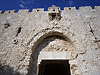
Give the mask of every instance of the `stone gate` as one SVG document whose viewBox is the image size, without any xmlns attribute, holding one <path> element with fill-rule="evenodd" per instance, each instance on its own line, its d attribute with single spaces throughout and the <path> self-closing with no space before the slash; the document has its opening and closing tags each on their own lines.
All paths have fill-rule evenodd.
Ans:
<svg viewBox="0 0 100 75">
<path fill-rule="evenodd" d="M 72 75 L 100 75 L 100 6 L 95 6 L 93 10 L 90 6 L 81 7 L 80 6 L 78 10 L 74 7 L 64 7 L 64 10 L 60 10 L 60 7 L 57 7 L 53 5 L 53 6 L 48 8 L 48 11 L 44 11 L 44 8 L 34 9 L 33 9 L 31 13 L 29 9 L 22 10 L 18 10 L 17 14 L 15 10 L 11 10 L 5 11 L 3 14 L 3 11 L 0 11 L 0 75 L 47 75 L 46 71 L 50 74 L 62 74 L 67 75 L 65 74 Z"/>
</svg>

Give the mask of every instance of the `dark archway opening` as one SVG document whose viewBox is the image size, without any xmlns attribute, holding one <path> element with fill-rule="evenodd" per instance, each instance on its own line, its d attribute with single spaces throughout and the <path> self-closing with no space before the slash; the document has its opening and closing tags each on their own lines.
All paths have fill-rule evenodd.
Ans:
<svg viewBox="0 0 100 75">
<path fill-rule="evenodd" d="M 38 75 L 71 75 L 70 72 L 70 66 L 68 62 L 68 60 L 42 60 L 39 66 L 39 71 Z"/>
</svg>

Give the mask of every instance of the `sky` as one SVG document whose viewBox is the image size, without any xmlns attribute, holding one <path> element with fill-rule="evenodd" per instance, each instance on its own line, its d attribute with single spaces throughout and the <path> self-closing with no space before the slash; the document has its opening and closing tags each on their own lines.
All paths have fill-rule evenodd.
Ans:
<svg viewBox="0 0 100 75">
<path fill-rule="evenodd" d="M 79 7 L 86 6 L 92 6 L 90 7 L 94 8 L 94 6 L 100 6 L 100 0 L 0 0 L 0 11 L 12 10 L 16 10 L 18 13 L 18 10 L 23 9 L 30 9 L 31 12 L 33 8 L 34 9 L 39 8 L 44 8 L 45 11 L 47 11 L 49 6 L 50 8 L 53 4 L 54 5 L 61 8 L 62 11 L 64 8 L 65 7 L 74 7 L 75 6 L 77 10 Z"/>
</svg>

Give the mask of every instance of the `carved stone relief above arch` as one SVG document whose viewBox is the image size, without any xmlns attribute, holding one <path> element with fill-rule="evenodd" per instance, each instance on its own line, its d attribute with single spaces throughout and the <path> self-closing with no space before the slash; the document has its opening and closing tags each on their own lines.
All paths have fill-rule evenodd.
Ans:
<svg viewBox="0 0 100 75">
<path fill-rule="evenodd" d="M 60 12 L 61 12 L 60 8 L 55 6 L 56 5 L 52 5 L 52 7 L 49 7 L 48 10 L 49 12 L 48 13 L 49 19 L 50 21 L 55 20 L 59 21 L 61 18 Z"/>
</svg>

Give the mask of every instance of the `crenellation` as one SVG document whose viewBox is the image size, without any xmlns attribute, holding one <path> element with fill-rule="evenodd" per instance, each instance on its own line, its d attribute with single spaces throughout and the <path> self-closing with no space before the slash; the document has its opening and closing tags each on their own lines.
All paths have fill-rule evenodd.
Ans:
<svg viewBox="0 0 100 75">
<path fill-rule="evenodd" d="M 12 13 L 16 13 L 16 10 L 9 10 L 4 12 L 5 14 Z"/>
<path fill-rule="evenodd" d="M 83 11 L 84 10 L 85 12 L 85 10 L 89 11 L 92 10 L 90 11 L 95 12 L 96 10 L 100 10 L 100 6 L 95 6 L 93 10 L 91 6 L 84 6 L 86 7 L 83 6 L 78 8 L 80 9 L 78 10 Z M 48 10 L 49 11 L 53 13 L 60 11 L 64 11 L 59 9 L 61 8 L 59 7 L 54 6 L 56 5 L 52 5 L 52 7 L 49 7 Z M 16 13 L 16 10 L 8 10 L 4 12 L 2 11 L 0 11 L 0 14 L 4 13 L 8 14 L 6 13 Z M 76 7 L 64 7 L 64 10 L 70 10 L 68 11 L 72 10 L 76 10 Z M 33 9 L 32 12 L 35 12 L 44 11 L 44 8 L 40 8 L 36 9 Z M 28 9 L 22 9 L 24 10 L 19 10 L 18 13 L 30 12 L 30 10 Z"/>
<path fill-rule="evenodd" d="M 8 10 L 3 13 L 6 14 L 7 14 L 11 12 L 12 11 Z"/>
</svg>

